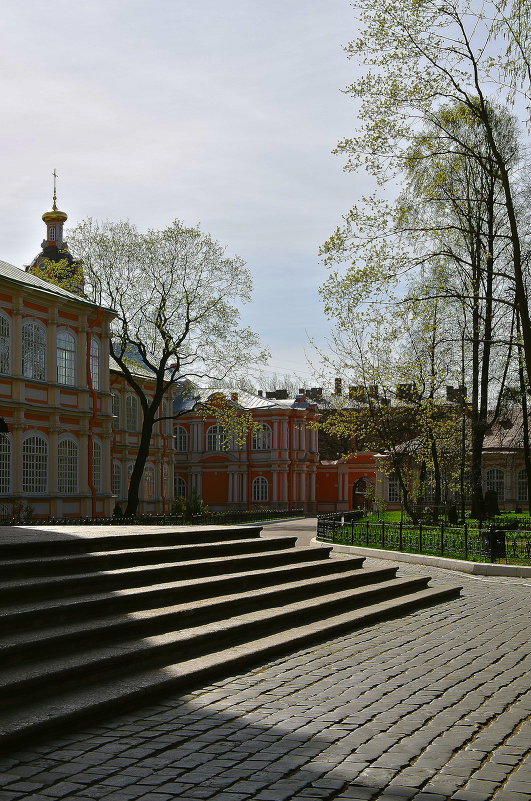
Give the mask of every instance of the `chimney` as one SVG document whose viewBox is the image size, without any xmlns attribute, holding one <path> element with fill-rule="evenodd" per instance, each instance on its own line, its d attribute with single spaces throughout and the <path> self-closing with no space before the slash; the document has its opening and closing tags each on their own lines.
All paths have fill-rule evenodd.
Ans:
<svg viewBox="0 0 531 801">
<path fill-rule="evenodd" d="M 233 401 L 235 403 L 239 402 L 238 401 L 238 393 L 236 392 L 232 392 L 231 395 L 231 401 Z"/>
<path fill-rule="evenodd" d="M 342 382 L 341 378 L 337 377 L 336 376 L 334 383 L 334 395 L 339 396 L 343 395 L 342 394 Z"/>
<path fill-rule="evenodd" d="M 257 390 L 257 394 L 259 397 L 263 397 L 263 391 L 261 390 Z"/>
</svg>

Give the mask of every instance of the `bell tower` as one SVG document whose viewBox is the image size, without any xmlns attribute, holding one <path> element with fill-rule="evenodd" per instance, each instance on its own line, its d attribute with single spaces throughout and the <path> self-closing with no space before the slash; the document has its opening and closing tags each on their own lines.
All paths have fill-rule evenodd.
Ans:
<svg viewBox="0 0 531 801">
<path fill-rule="evenodd" d="M 63 226 L 69 215 L 57 208 L 57 198 L 56 185 L 58 176 L 55 168 L 53 172 L 54 187 L 52 208 L 42 214 L 42 219 L 46 226 L 46 235 L 41 244 L 41 251 L 25 270 L 78 295 L 84 295 L 84 281 L 81 263 L 73 258 L 63 237 Z"/>
<path fill-rule="evenodd" d="M 55 168 L 53 172 L 54 183 L 53 204 L 51 209 L 45 212 L 42 216 L 47 228 L 46 236 L 41 245 L 43 249 L 49 246 L 55 246 L 61 251 L 63 244 L 63 226 L 68 217 L 66 213 L 57 209 L 56 200 L 56 185 L 57 173 Z"/>
</svg>

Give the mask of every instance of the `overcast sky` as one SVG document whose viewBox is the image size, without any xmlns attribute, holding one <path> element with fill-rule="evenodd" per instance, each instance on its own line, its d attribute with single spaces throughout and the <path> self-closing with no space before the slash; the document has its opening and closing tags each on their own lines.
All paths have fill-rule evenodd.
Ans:
<svg viewBox="0 0 531 801">
<path fill-rule="evenodd" d="M 356 34 L 356 19 L 348 0 L 92 0 L 85 3 L 0 0 L 0 66 L 2 77 L 0 141 L 2 155 L 1 259 L 22 267 L 39 251 L 44 231 L 41 215 L 51 204 L 53 168 L 58 172 L 58 206 L 69 214 L 69 225 L 90 216 L 109 220 L 129 219 L 141 228 L 164 227 L 177 217 L 192 225 L 198 222 L 228 249 L 245 260 L 254 275 L 254 299 L 243 315 L 273 352 L 269 372 L 310 375 L 305 358 L 309 334 L 322 342 L 328 329 L 316 291 L 327 274 L 318 257 L 318 249 L 363 190 L 363 178 L 342 172 L 343 159 L 330 153 L 339 139 L 355 130 L 355 105 L 340 90 L 348 84 L 354 71 L 341 47 Z"/>
</svg>

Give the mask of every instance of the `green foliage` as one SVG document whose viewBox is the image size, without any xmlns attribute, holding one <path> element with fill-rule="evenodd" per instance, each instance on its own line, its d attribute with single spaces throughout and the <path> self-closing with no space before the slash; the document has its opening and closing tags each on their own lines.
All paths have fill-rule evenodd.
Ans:
<svg viewBox="0 0 531 801">
<path fill-rule="evenodd" d="M 66 290 L 78 294 L 83 287 L 84 279 L 82 265 L 78 262 L 72 263 L 67 257 L 57 261 L 46 259 L 32 267 L 31 273 L 48 282 L 61 287 Z"/>
<path fill-rule="evenodd" d="M 179 497 L 172 502 L 171 514 L 175 516 L 182 517 L 187 521 L 191 521 L 194 516 L 201 515 L 208 511 L 206 505 L 196 491 L 192 491 L 188 497 L 189 498 Z"/>
</svg>

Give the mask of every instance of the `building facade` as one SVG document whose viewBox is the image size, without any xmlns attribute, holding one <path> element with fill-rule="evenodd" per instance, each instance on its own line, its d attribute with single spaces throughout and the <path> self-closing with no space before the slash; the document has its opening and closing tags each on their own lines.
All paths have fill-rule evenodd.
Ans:
<svg viewBox="0 0 531 801">
<path fill-rule="evenodd" d="M 342 460 L 319 462 L 318 405 L 301 393 L 294 398 L 268 398 L 243 392 L 232 393 L 230 401 L 253 417 L 243 440 L 231 441 L 214 415 L 202 412 L 202 404 L 211 402 L 217 391 L 197 390 L 192 397 L 183 385 L 181 395 L 174 400 L 175 473 L 175 496 L 187 497 L 192 493 L 198 494 L 212 511 L 259 506 L 278 508 L 302 508 L 308 514 L 332 511 L 345 511 L 365 504 L 375 480 L 374 460 L 371 454 L 361 454 Z"/>
<path fill-rule="evenodd" d="M 0 260 L 0 518 L 23 517 L 30 509 L 34 518 L 105 517 L 112 515 L 116 503 L 126 500 L 128 477 L 137 453 L 141 420 L 138 399 L 129 388 L 122 374 L 110 365 L 110 340 L 113 311 L 89 302 L 82 294 L 82 277 L 63 240 L 63 225 L 67 215 L 57 209 L 54 195 L 53 208 L 43 215 L 47 233 L 41 251 L 25 271 Z M 170 511 L 173 493 L 173 444 L 170 421 L 157 425 L 141 491 L 140 513 Z M 68 272 L 70 291 L 43 279 L 43 267 L 56 261 Z M 163 409 L 172 409 L 170 396 L 163 404 Z M 142 380 L 149 393 L 149 376 L 143 376 Z M 32 274 L 36 267 L 40 275 Z"/>
</svg>

